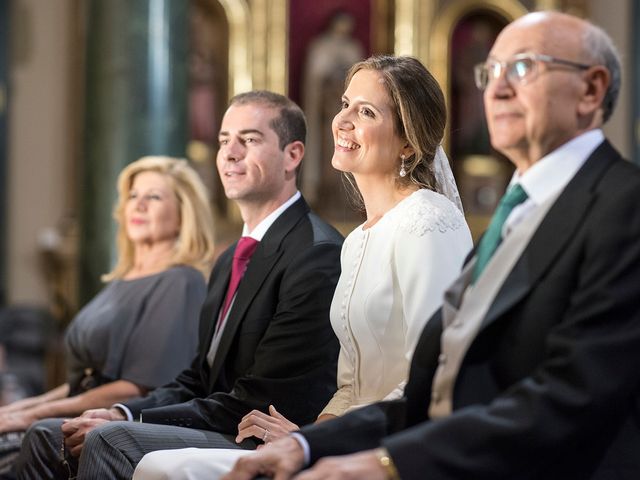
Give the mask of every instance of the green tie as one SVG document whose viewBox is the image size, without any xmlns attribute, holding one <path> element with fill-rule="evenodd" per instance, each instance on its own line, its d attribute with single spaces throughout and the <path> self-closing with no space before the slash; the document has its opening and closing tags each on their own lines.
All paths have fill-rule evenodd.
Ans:
<svg viewBox="0 0 640 480">
<path fill-rule="evenodd" d="M 501 242 L 503 225 L 514 207 L 522 203 L 528 198 L 527 194 L 519 184 L 515 184 L 507 191 L 500 201 L 487 230 L 482 238 L 477 251 L 476 258 L 477 258 L 472 277 L 472 283 L 475 283 L 488 263 L 498 246 Z"/>
</svg>

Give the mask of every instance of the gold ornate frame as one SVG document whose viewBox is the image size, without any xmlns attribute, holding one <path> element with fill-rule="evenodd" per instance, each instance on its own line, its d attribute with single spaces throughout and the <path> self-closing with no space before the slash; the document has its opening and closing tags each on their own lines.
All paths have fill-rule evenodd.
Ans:
<svg viewBox="0 0 640 480">
<path fill-rule="evenodd" d="M 289 6 L 288 0 L 254 0 L 251 5 L 253 36 L 253 60 L 252 64 L 254 87 L 271 90 L 283 94 L 287 94 L 288 62 L 287 47 L 288 17 L 287 13 Z"/>
<path fill-rule="evenodd" d="M 255 88 L 263 88 L 286 94 L 288 89 L 288 18 L 289 0 L 216 0 L 224 8 L 229 24 L 229 96 Z M 445 93 L 449 95 L 448 78 L 449 40 L 453 26 L 466 13 L 480 8 L 493 11 L 510 21 L 528 12 L 521 2 L 514 0 L 456 0 L 448 2 L 439 2 L 435 0 L 395 0 L 394 5 L 393 45 L 395 54 L 414 55 L 427 65 L 445 88 Z M 373 20 L 376 24 L 375 31 L 380 32 L 385 20 L 380 17 L 390 14 L 390 0 L 375 0 Z M 557 0 L 536 0 L 536 9 L 558 9 L 561 2 Z M 372 42 L 376 51 L 380 50 L 386 35 L 384 39 Z"/>
<path fill-rule="evenodd" d="M 509 22 L 529 12 L 519 1 L 511 0 L 488 0 L 483 1 L 471 0 L 466 0 L 449 4 L 438 14 L 429 43 L 429 50 L 428 63 L 433 74 L 448 90 L 444 93 L 448 94 L 449 82 L 450 39 L 456 24 L 463 16 L 475 10 L 483 10 L 495 12 Z"/>
<path fill-rule="evenodd" d="M 252 89 L 253 85 L 253 80 L 251 74 L 251 50 L 250 46 L 251 42 L 250 14 L 248 5 L 246 0 L 217 0 L 224 10 L 229 24 L 229 70 L 228 75 L 229 85 L 228 92 L 229 98 L 238 93 Z"/>
<path fill-rule="evenodd" d="M 462 0 L 446 5 L 437 16 L 428 44 L 428 55 L 427 65 L 443 87 L 445 98 L 449 100 L 451 93 L 451 88 L 449 75 L 450 49 L 450 42 L 454 27 L 462 17 L 475 10 L 482 10 L 494 12 L 509 22 L 529 12 L 518 0 L 487 0 L 483 1 L 473 0 Z M 449 145 L 449 129 L 446 129 L 443 144 L 447 150 Z"/>
<path fill-rule="evenodd" d="M 428 53 L 423 46 L 428 44 L 430 37 L 430 33 L 431 24 L 436 15 L 437 2 L 434 0 L 396 0 L 395 5 L 395 21 L 394 30 L 395 44 L 394 53 L 397 55 L 411 55 L 417 57 L 428 66 Z"/>
</svg>

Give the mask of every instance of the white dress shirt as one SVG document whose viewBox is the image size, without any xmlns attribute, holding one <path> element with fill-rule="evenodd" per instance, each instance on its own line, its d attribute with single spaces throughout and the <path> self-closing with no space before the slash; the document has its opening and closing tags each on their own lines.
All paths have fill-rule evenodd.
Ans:
<svg viewBox="0 0 640 480">
<path fill-rule="evenodd" d="M 245 223 L 243 226 L 242 236 L 249 236 L 260 242 L 268 230 L 281 214 L 301 197 L 301 193 L 297 190 L 293 196 L 266 217 L 251 231 Z"/>
<path fill-rule="evenodd" d="M 593 129 L 571 140 L 535 163 L 522 174 L 516 170 L 508 186 L 519 183 L 528 195 L 528 200 L 515 207 L 507 218 L 503 227 L 503 238 L 521 221 L 536 208 L 562 191 L 586 161 L 591 154 L 604 140 L 603 132 L 599 129 Z"/>
</svg>

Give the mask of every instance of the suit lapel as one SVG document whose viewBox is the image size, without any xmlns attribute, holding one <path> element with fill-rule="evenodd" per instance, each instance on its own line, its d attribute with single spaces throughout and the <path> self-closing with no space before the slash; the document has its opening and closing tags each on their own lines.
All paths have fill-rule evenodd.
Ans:
<svg viewBox="0 0 640 480">
<path fill-rule="evenodd" d="M 302 197 L 279 216 L 267 231 L 250 260 L 246 271 L 238 287 L 236 298 L 229 312 L 215 356 L 211 369 L 210 377 L 211 383 L 215 382 L 220 369 L 226 358 L 229 349 L 239 327 L 242 323 L 253 300 L 275 265 L 282 255 L 281 245 L 283 240 L 286 236 L 310 209 Z"/>
<path fill-rule="evenodd" d="M 523 299 L 540 278 L 551 266 L 569 242 L 595 199 L 594 188 L 604 172 L 619 155 L 606 140 L 592 154 L 553 204 L 533 235 L 528 245 L 498 292 L 486 315 L 481 328 L 485 328 L 498 318 L 519 301 Z"/>
<path fill-rule="evenodd" d="M 463 300 L 465 291 L 471 280 L 473 270 L 475 263 L 475 256 L 472 260 L 466 263 L 460 275 L 457 279 L 444 293 L 442 312 L 442 316 L 443 328 L 449 327 L 456 319 Z"/>
</svg>

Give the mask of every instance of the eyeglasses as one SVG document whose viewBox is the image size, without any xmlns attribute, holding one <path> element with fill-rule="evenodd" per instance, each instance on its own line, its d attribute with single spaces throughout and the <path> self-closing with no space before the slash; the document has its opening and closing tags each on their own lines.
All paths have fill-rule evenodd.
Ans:
<svg viewBox="0 0 640 480">
<path fill-rule="evenodd" d="M 518 84 L 523 85 L 534 80 L 537 76 L 538 71 L 537 66 L 539 62 L 562 65 L 581 70 L 588 70 L 592 65 L 588 65 L 558 58 L 544 54 L 522 53 L 514 56 L 511 60 L 502 62 L 494 60 L 489 60 L 485 63 L 479 64 L 474 67 L 474 76 L 476 85 L 480 90 L 484 90 L 490 82 L 500 77 L 504 71 L 507 81 L 512 85 Z"/>
</svg>

